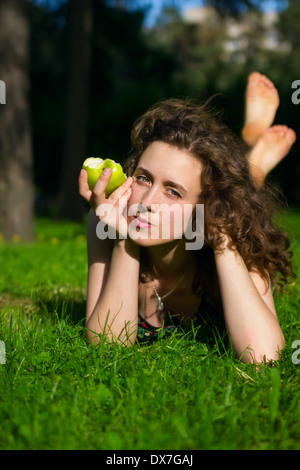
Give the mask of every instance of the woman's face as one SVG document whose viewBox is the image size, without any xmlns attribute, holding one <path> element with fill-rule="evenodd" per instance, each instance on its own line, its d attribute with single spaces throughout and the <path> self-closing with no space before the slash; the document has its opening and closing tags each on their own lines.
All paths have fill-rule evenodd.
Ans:
<svg viewBox="0 0 300 470">
<path fill-rule="evenodd" d="M 149 145 L 142 155 L 133 176 L 132 194 L 128 203 L 128 226 L 129 236 L 141 246 L 151 246 L 169 242 L 175 239 L 182 238 L 191 220 L 191 215 L 198 202 L 201 190 L 200 186 L 201 164 L 197 158 L 187 152 L 160 141 L 156 141 Z"/>
</svg>

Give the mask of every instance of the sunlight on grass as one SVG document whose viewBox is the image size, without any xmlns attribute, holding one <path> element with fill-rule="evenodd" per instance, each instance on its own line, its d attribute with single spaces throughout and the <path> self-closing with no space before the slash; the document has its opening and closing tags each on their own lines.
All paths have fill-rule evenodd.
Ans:
<svg viewBox="0 0 300 470">
<path fill-rule="evenodd" d="M 199 449 L 300 449 L 300 392 L 299 388 L 300 366 L 292 361 L 293 342 L 300 339 L 300 322 L 299 315 L 300 293 L 298 281 L 275 298 L 279 318 L 286 340 L 286 346 L 277 367 L 246 365 L 235 358 L 231 347 L 223 333 L 210 325 L 202 325 L 190 331 L 175 331 L 168 337 L 151 344 L 129 348 L 103 342 L 97 347 L 92 347 L 85 339 L 84 317 L 85 313 L 86 259 L 85 226 L 65 222 L 55 223 L 45 218 L 37 221 L 38 242 L 26 245 L 21 243 L 0 244 L 1 273 L 0 278 L 0 340 L 5 343 L 6 362 L 0 365 L 0 440 L 2 449 L 164 449 L 168 450 Z M 291 235 L 292 245 L 295 252 L 295 269 L 299 275 L 300 212 L 292 211 L 282 221 Z"/>
</svg>

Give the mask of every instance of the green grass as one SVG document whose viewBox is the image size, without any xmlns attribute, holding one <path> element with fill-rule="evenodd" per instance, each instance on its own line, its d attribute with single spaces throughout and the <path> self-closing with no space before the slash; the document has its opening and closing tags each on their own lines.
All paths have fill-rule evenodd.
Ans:
<svg viewBox="0 0 300 470">
<path fill-rule="evenodd" d="M 37 228 L 39 239 L 37 243 L 29 245 L 18 243 L 0 244 L 0 338 L 6 345 L 6 364 L 0 365 L 0 448 L 5 449 L 99 449 L 112 450 L 131 449 L 172 450 L 205 449 L 300 449 L 300 366 L 292 362 L 293 342 L 300 339 L 300 324 L 299 311 L 300 289 L 297 283 L 275 298 L 279 318 L 286 338 L 286 346 L 277 367 L 243 364 L 234 357 L 231 347 L 213 329 L 210 341 L 200 342 L 196 336 L 197 331 L 188 333 L 178 332 L 153 344 L 125 349 L 117 345 L 101 344 L 97 349 L 86 342 L 83 320 L 85 309 L 86 261 L 85 226 L 38 219 Z M 295 268 L 299 276 L 300 256 L 300 212 L 290 211 L 281 221 L 291 236 L 295 257 Z"/>
</svg>

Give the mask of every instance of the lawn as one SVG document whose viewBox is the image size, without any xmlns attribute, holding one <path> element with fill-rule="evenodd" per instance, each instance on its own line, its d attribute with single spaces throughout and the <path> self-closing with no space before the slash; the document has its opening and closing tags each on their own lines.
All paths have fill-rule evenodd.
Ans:
<svg viewBox="0 0 300 470">
<path fill-rule="evenodd" d="M 170 337 L 161 339 L 153 344 L 129 348 L 101 343 L 97 349 L 86 342 L 83 318 L 85 311 L 86 259 L 85 226 L 63 222 L 55 223 L 46 219 L 37 219 L 38 242 L 26 246 L 16 239 L 12 244 L 0 243 L 0 339 L 6 350 L 5 363 L 0 364 L 0 449 L 85 449 L 120 450 L 271 449 L 300 449 L 300 321 L 299 312 L 300 288 L 297 282 L 275 297 L 278 314 L 286 340 L 286 346 L 276 367 L 244 364 L 235 358 L 224 337 L 214 327 L 206 341 L 198 338 L 201 329 L 188 332 L 174 332 Z M 300 275 L 300 211 L 291 210 L 279 219 L 290 235 L 295 256 L 295 270 Z"/>
</svg>

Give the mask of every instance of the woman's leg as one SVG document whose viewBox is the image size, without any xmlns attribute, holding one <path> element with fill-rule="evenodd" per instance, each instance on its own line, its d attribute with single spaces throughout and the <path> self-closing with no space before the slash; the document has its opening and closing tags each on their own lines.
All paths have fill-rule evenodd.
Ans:
<svg viewBox="0 0 300 470">
<path fill-rule="evenodd" d="M 274 125 L 264 131 L 262 135 L 258 139 L 257 143 L 249 153 L 248 158 L 251 172 L 257 183 L 258 187 L 262 186 L 267 175 L 289 152 L 296 139 L 296 133 L 291 129 L 283 125 Z"/>
<path fill-rule="evenodd" d="M 279 97 L 278 92 L 273 83 L 265 76 L 257 72 L 254 72 L 249 75 L 245 99 L 245 121 L 242 133 L 242 138 L 249 147 L 253 147 L 257 142 L 259 138 L 265 130 L 271 126 L 275 117 L 276 112 L 279 105 Z"/>
</svg>

